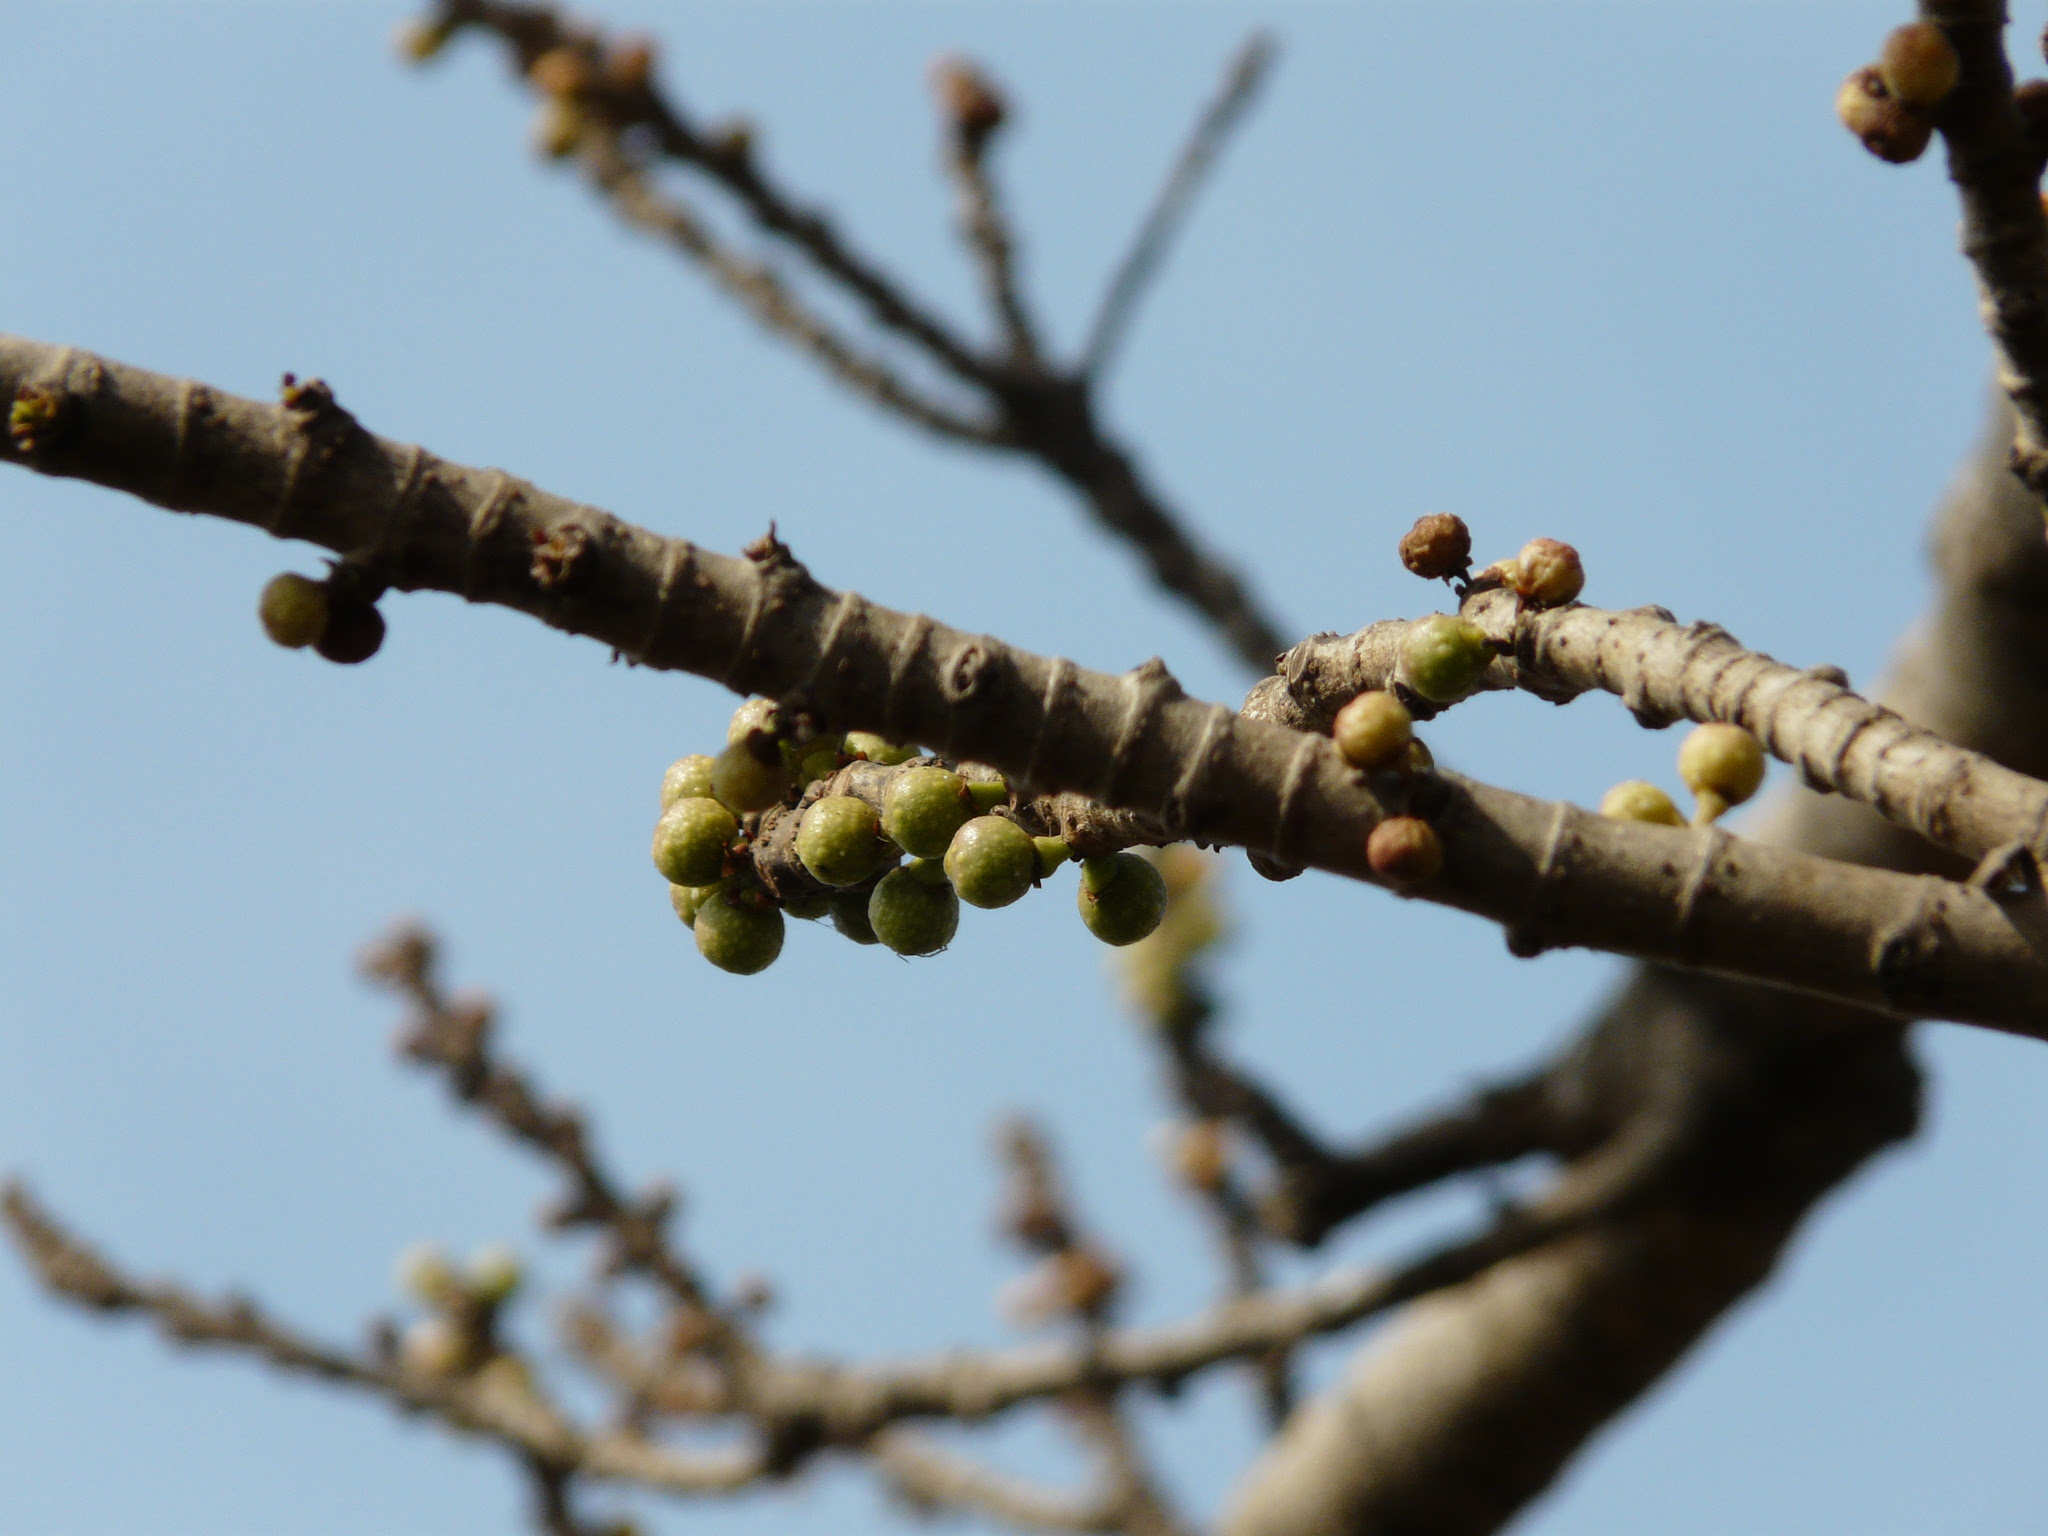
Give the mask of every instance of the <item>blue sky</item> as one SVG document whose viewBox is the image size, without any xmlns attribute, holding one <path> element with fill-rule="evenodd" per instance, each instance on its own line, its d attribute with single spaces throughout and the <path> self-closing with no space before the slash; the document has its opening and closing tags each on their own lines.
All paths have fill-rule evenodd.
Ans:
<svg viewBox="0 0 2048 1536">
<path fill-rule="evenodd" d="M 392 1258 L 415 1239 L 533 1241 L 547 1178 L 391 1060 L 392 1009 L 351 977 L 350 953 L 399 912 L 422 914 L 449 938 L 451 977 L 502 999 L 507 1049 L 588 1108 L 621 1171 L 683 1184 L 686 1242 L 714 1274 L 774 1276 L 776 1342 L 861 1357 L 1012 1337 L 992 1298 L 1014 1266 L 990 1241 L 989 1125 L 1015 1107 L 1048 1121 L 1087 1215 L 1131 1261 L 1138 1318 L 1182 1315 L 1219 1284 L 1200 1226 L 1151 1163 L 1155 1073 L 1062 889 L 967 922 L 947 955 L 911 964 L 805 929 L 770 973 L 739 981 L 698 963 L 645 859 L 662 767 L 719 739 L 733 700 L 708 683 L 609 667 L 602 649 L 442 597 L 391 599 L 385 653 L 353 670 L 267 646 L 252 619 L 261 583 L 313 552 L 14 473 L 0 481 L 10 572 L 0 623 L 0 1161 L 136 1270 L 249 1290 L 336 1339 L 393 1305 Z M 635 4 L 601 15 L 662 36 L 668 76 L 702 117 L 749 113 L 769 162 L 919 291 L 971 323 L 974 291 L 937 170 L 923 68 L 943 48 L 982 58 L 1020 104 L 1000 157 L 1038 310 L 1069 348 L 1193 110 L 1251 25 L 1278 32 L 1280 68 L 1131 337 L 1107 410 L 1193 525 L 1244 568 L 1295 634 L 1429 607 L 1391 547 L 1419 511 L 1460 511 L 1489 558 L 1541 533 L 1579 545 L 1595 603 L 1659 602 L 1799 665 L 1832 660 L 1867 683 L 1924 600 L 1924 517 L 1976 429 L 1988 370 L 1941 170 L 1878 166 L 1833 123 L 1833 87 L 1900 15 L 1873 4 Z M 419 73 L 393 62 L 389 4 L 7 5 L 0 68 L 0 327 L 262 395 L 284 370 L 324 376 L 366 424 L 732 551 L 773 521 L 824 581 L 1112 670 L 1161 653 L 1194 694 L 1235 699 L 1247 679 L 1034 469 L 932 444 L 843 395 L 525 149 L 525 109 L 481 43 Z M 2048 1408 L 2048 1330 L 2038 1306 L 2048 1057 L 2037 1044 L 1930 1028 L 1931 1128 L 1828 1205 L 1771 1286 L 1594 1450 L 1521 1528 L 1532 1533 L 2032 1532 L 2048 1521 L 2036 1430 Z M 496 1456 L 356 1402 L 53 1307 L 0 1262 L 0 1524 L 27 1533 L 486 1533 L 515 1526 L 519 1492 Z M 1492 927 L 1316 876 L 1269 888 L 1232 863 L 1229 1042 L 1333 1134 L 1355 1135 L 1535 1056 L 1569 1033 L 1620 968 L 1582 953 L 1512 961 Z M 1620 777 L 1671 778 L 1675 736 L 1644 734 L 1613 703 L 1485 699 L 1430 730 L 1438 756 L 1482 777 L 1588 804 Z M 1256 1443 L 1247 1393 L 1226 1379 L 1145 1420 L 1147 1439 L 1193 1508 L 1210 1509 Z M 652 1529 L 738 1535 L 896 1528 L 861 1476 L 829 1468 L 785 1491 L 650 1518 Z M 1458 1189 L 1389 1212 L 1335 1256 L 1399 1252 L 1478 1208 Z M 1027 1425 L 991 1442 L 1009 1466 L 1059 1471 L 1057 1439 Z M 558 1245 L 535 1262 L 566 1282 L 589 1256 Z"/>
</svg>

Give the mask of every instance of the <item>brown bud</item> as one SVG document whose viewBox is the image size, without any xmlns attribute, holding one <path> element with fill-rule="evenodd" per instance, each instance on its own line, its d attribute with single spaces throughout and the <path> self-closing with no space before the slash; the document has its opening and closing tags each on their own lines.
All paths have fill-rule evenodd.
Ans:
<svg viewBox="0 0 2048 1536">
<path fill-rule="evenodd" d="M 1121 1275 L 1113 1263 L 1090 1248 L 1080 1247 L 1063 1251 L 1048 1261 L 1054 1268 L 1058 1297 L 1064 1309 L 1083 1316 L 1098 1314 L 1111 1300 L 1120 1286 Z"/>
<path fill-rule="evenodd" d="M 1440 579 L 1463 575 L 1470 566 L 1471 538 L 1467 525 L 1454 514 L 1434 513 L 1419 518 L 1400 541 L 1399 552 L 1403 565 L 1412 573 L 1425 579 Z"/>
<path fill-rule="evenodd" d="M 1527 606 L 1542 608 L 1560 606 L 1575 600 L 1584 586 L 1584 569 L 1578 553 L 1572 545 L 1548 538 L 1538 538 L 1527 543 L 1520 552 L 1515 563 L 1514 590 Z"/>
<path fill-rule="evenodd" d="M 1840 120 L 1874 155 L 1890 163 L 1907 163 L 1918 158 L 1927 148 L 1933 131 L 1931 119 L 1893 96 L 1876 66 L 1867 66 L 1849 75 L 1838 93 L 1836 107 Z"/>
<path fill-rule="evenodd" d="M 1377 825 L 1367 839 L 1366 852 L 1369 864 L 1375 874 L 1397 888 L 1420 884 L 1435 878 L 1441 871 L 1444 857 L 1442 843 L 1434 828 L 1427 821 L 1411 816 L 1396 816 L 1385 819 Z"/>
<path fill-rule="evenodd" d="M 1940 27 L 1925 21 L 1912 21 L 1893 30 L 1884 41 L 1878 66 L 1883 82 L 1892 95 L 1910 107 L 1926 109 L 1936 106 L 1952 92 L 1960 75 L 1960 61 L 1954 48 Z"/>
<path fill-rule="evenodd" d="M 940 56 L 931 67 L 931 83 L 941 111 L 962 147 L 969 153 L 978 153 L 1008 116 L 1007 104 L 993 83 L 970 61 L 954 53 Z"/>
<path fill-rule="evenodd" d="M 535 58 L 528 70 L 529 78 L 536 89 L 545 95 L 557 98 L 571 97 L 587 89 L 592 83 L 592 73 L 589 62 L 579 50 L 563 46 L 551 49 Z"/>
</svg>

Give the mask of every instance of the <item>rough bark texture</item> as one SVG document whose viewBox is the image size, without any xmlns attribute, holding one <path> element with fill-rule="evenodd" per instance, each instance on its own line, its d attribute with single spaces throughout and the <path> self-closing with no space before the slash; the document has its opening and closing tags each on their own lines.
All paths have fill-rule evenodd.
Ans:
<svg viewBox="0 0 2048 1536">
<path fill-rule="evenodd" d="M 1536 1497 L 1594 1432 L 1627 1407 L 1732 1306 L 1766 1278 L 1806 1211 L 1874 1153 L 1914 1130 L 1919 1080 L 1899 1033 L 1853 1011 L 1744 985 L 1646 967 L 1541 1081 L 1556 1114 L 1548 1139 L 1570 1169 L 1620 1135 L 1668 1137 L 1667 1170 L 1641 1203 L 1600 1227 L 1499 1265 L 1474 1281 L 1416 1304 L 1360 1355 L 1342 1384 L 1300 1410 L 1238 1489 L 1221 1527 L 1226 1536 L 1452 1536 L 1496 1530 Z M 2004 469 L 2013 423 L 2002 410 L 1937 524 L 1938 608 L 1902 653 L 1886 696 L 1903 715 L 2028 773 L 2048 766 L 2048 566 L 2037 505 Z M 1951 868 L 1957 861 L 1857 805 L 1802 791 L 1782 806 L 1767 835 L 1830 855 L 1913 869 Z"/>
</svg>

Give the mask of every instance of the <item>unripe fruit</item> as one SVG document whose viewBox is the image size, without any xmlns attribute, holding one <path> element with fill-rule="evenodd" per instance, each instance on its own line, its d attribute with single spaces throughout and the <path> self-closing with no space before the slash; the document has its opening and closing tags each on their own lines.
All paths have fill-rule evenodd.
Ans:
<svg viewBox="0 0 2048 1536">
<path fill-rule="evenodd" d="M 872 807 L 853 796 L 823 797 L 804 810 L 795 841 L 796 854 L 810 874 L 822 884 L 839 888 L 855 885 L 875 874 L 889 858 L 889 843 L 881 836 L 880 821 Z"/>
<path fill-rule="evenodd" d="M 949 885 L 926 883 L 907 869 L 896 869 L 883 877 L 870 896 L 866 915 L 875 939 L 901 956 L 923 956 L 944 950 L 956 933 L 959 919 L 959 899 Z"/>
<path fill-rule="evenodd" d="M 1072 850 L 1062 837 L 1040 836 L 1032 839 L 1037 858 L 1038 874 L 1040 879 L 1048 878 L 1072 856 Z"/>
<path fill-rule="evenodd" d="M 733 891 L 722 890 L 702 904 L 693 927 L 699 954 L 719 969 L 738 975 L 751 975 L 768 968 L 780 954 L 784 939 L 784 920 L 781 911 L 771 906 L 762 906 L 749 899 L 736 904 Z"/>
<path fill-rule="evenodd" d="M 915 746 L 893 744 L 875 733 L 857 731 L 846 733 L 845 749 L 849 754 L 885 766 L 893 766 L 906 762 L 920 754 Z"/>
<path fill-rule="evenodd" d="M 1696 727 L 1681 745 L 1677 760 L 1680 776 L 1699 801 L 1694 823 L 1704 825 L 1712 822 L 1729 807 L 1747 801 L 1760 786 L 1767 768 L 1763 749 L 1756 737 L 1740 726 L 1713 721 Z"/>
<path fill-rule="evenodd" d="M 1495 655 L 1483 630 L 1469 620 L 1454 615 L 1434 614 L 1412 623 L 1401 642 L 1397 668 L 1399 679 L 1425 699 L 1442 705 L 1454 702 L 1471 691 Z"/>
<path fill-rule="evenodd" d="M 340 599 L 330 594 L 328 619 L 321 635 L 313 644 L 317 654 L 334 663 L 345 665 L 358 664 L 367 660 L 379 650 L 386 631 L 385 622 L 374 604 L 365 601 Z"/>
<path fill-rule="evenodd" d="M 661 804 L 664 811 L 679 800 L 687 798 L 713 798 L 712 775 L 715 760 L 706 754 L 693 754 L 679 759 L 666 770 L 661 789 Z"/>
<path fill-rule="evenodd" d="M 1573 546 L 1553 539 L 1539 538 L 1526 543 L 1517 558 L 1513 588 L 1527 606 L 1542 608 L 1561 606 L 1577 598 L 1584 586 L 1584 570 L 1579 554 Z"/>
<path fill-rule="evenodd" d="M 1411 816 L 1395 816 L 1381 821 L 1368 837 L 1366 848 L 1368 862 L 1375 874 L 1398 888 L 1422 883 L 1433 879 L 1441 872 L 1444 856 L 1441 840 L 1435 830 L 1427 821 Z"/>
<path fill-rule="evenodd" d="M 788 774 L 777 752 L 772 761 L 763 761 L 746 741 L 727 746 L 714 761 L 712 779 L 713 797 L 737 816 L 764 810 L 782 801 L 789 784 Z"/>
<path fill-rule="evenodd" d="M 1011 820 L 992 816 L 981 816 L 965 822 L 953 836 L 944 854 L 944 871 L 961 900 L 980 908 L 997 909 L 1013 903 L 1031 889 L 1037 878 L 1037 851 L 1029 834 Z"/>
<path fill-rule="evenodd" d="M 693 927 L 698 913 L 705 902 L 720 888 L 718 884 L 710 884 L 699 886 L 686 886 L 671 884 L 670 890 L 672 906 L 680 920 L 687 926 Z"/>
<path fill-rule="evenodd" d="M 426 1306 L 444 1306 L 459 1295 L 460 1283 L 453 1267 L 443 1250 L 432 1242 L 422 1242 L 407 1248 L 400 1256 L 396 1266 L 396 1276 L 401 1290 Z"/>
<path fill-rule="evenodd" d="M 274 577 L 266 584 L 259 601 L 259 617 L 269 638 L 282 647 L 297 649 L 317 644 L 326 630 L 330 608 L 327 589 L 324 584 L 302 575 L 287 572 Z"/>
<path fill-rule="evenodd" d="M 1876 66 L 1867 66 L 1851 74 L 1839 90 L 1835 107 L 1841 121 L 1873 154 L 1890 163 L 1901 164 L 1915 160 L 1925 151 L 1933 131 L 1931 119 L 1892 95 Z"/>
<path fill-rule="evenodd" d="M 800 892 L 788 892 L 781 895 L 780 902 L 783 911 L 787 917 L 802 920 L 816 920 L 827 916 L 831 909 L 831 897 L 834 893 L 828 889 L 814 888 Z"/>
<path fill-rule="evenodd" d="M 729 722 L 727 737 L 728 745 L 745 742 L 752 733 L 760 732 L 775 736 L 780 730 L 779 710 L 775 701 L 759 696 L 745 701 L 736 709 Z"/>
<path fill-rule="evenodd" d="M 1440 579 L 1462 575 L 1470 566 L 1471 538 L 1468 526 L 1459 518 L 1449 513 L 1433 513 L 1420 518 L 1402 538 L 1398 547 L 1402 564 L 1412 573 L 1426 579 Z"/>
<path fill-rule="evenodd" d="M 723 874 L 726 854 L 739 829 L 734 815 L 714 798 L 690 797 L 675 801 L 661 816 L 653 835 L 652 854 L 655 867 L 674 885 L 697 888 L 718 881 Z"/>
<path fill-rule="evenodd" d="M 1130 945 L 1156 931 L 1164 916 L 1168 898 L 1164 877 L 1151 862 L 1129 851 L 1082 861 L 1076 903 L 1086 927 L 1101 941 L 1114 946 Z"/>
<path fill-rule="evenodd" d="M 1339 752 L 1351 766 L 1369 771 L 1390 767 L 1405 758 L 1412 741 L 1412 717 L 1406 707 L 1387 692 L 1373 691 L 1357 695 L 1338 712 L 1331 731 Z"/>
<path fill-rule="evenodd" d="M 445 1316 L 435 1315 L 416 1319 L 406 1330 L 400 1344 L 400 1360 L 405 1369 L 416 1375 L 432 1378 L 448 1377 L 461 1373 L 469 1363 L 469 1346 L 461 1331 Z"/>
<path fill-rule="evenodd" d="M 501 1242 L 484 1245 L 472 1254 L 467 1266 L 467 1280 L 469 1293 L 480 1302 L 489 1305 L 503 1304 L 519 1287 L 524 1276 L 518 1253 L 509 1245 Z"/>
<path fill-rule="evenodd" d="M 842 739 L 835 737 L 821 739 L 787 749 L 785 755 L 793 768 L 797 784 L 806 784 L 828 777 L 838 770 Z"/>
<path fill-rule="evenodd" d="M 1939 27 L 1922 20 L 1896 27 L 1886 38 L 1877 64 L 1883 82 L 1892 95 L 1909 107 L 1928 108 L 1936 106 L 1952 92 L 1960 76 L 1960 61 L 1953 46 Z"/>
<path fill-rule="evenodd" d="M 1659 787 L 1646 781 L 1632 780 L 1617 784 L 1607 791 L 1600 802 L 1599 811 L 1603 817 L 1673 826 L 1686 825 L 1683 817 L 1670 797 Z"/>
<path fill-rule="evenodd" d="M 964 780 L 957 773 L 938 767 L 923 766 L 905 769 L 891 781 L 884 795 L 883 826 L 889 837 L 912 856 L 941 859 L 959 829 L 975 811 Z"/>
<path fill-rule="evenodd" d="M 834 927 L 843 936 L 862 946 L 880 943 L 868 918 L 870 892 L 833 891 L 828 898 L 828 911 Z"/>
</svg>

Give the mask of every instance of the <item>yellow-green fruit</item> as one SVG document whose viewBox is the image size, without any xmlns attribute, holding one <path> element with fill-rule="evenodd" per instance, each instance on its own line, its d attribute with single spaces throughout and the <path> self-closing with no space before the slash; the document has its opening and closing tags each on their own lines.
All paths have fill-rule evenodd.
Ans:
<svg viewBox="0 0 2048 1536">
<path fill-rule="evenodd" d="M 738 831 L 737 821 L 724 805 L 709 797 L 690 797 L 675 801 L 661 816 L 653 835 L 652 853 L 655 866 L 673 885 L 696 887 L 711 884 L 722 877 L 727 852 Z"/>
<path fill-rule="evenodd" d="M 456 1375 L 466 1370 L 470 1362 L 471 1349 L 461 1330 L 446 1316 L 435 1315 L 416 1319 L 406 1330 L 400 1343 L 400 1360 L 404 1368 L 417 1375 L 436 1378 Z"/>
<path fill-rule="evenodd" d="M 691 754 L 676 761 L 665 771 L 661 792 L 661 807 L 665 811 L 678 800 L 688 798 L 713 798 L 712 778 L 714 759 L 706 754 Z"/>
<path fill-rule="evenodd" d="M 853 886 L 875 874 L 889 858 L 890 844 L 882 837 L 879 817 L 869 804 L 852 796 L 828 796 L 813 803 L 803 813 L 795 841 L 796 854 L 810 874 L 822 884 L 835 887 Z"/>
<path fill-rule="evenodd" d="M 1686 822 L 1674 802 L 1660 787 L 1646 781 L 1632 780 L 1614 785 L 1602 798 L 1599 809 L 1601 815 L 1610 818 L 1682 827 Z"/>
<path fill-rule="evenodd" d="M 1881 78 L 1891 94 L 1910 107 L 1931 108 L 1947 98 L 1960 77 L 1960 61 L 1955 49 L 1938 26 L 1921 20 L 1895 28 L 1885 39 L 1878 65 Z"/>
<path fill-rule="evenodd" d="M 729 722 L 727 737 L 728 745 L 744 742 L 753 733 L 760 732 L 773 735 L 778 733 L 780 724 L 778 708 L 774 700 L 757 697 L 748 699 L 736 709 Z"/>
<path fill-rule="evenodd" d="M 1729 805 L 1741 804 L 1755 794 L 1764 777 L 1766 765 L 1764 750 L 1756 737 L 1742 727 L 1727 723 L 1713 722 L 1697 726 L 1682 743 L 1677 760 L 1679 775 L 1696 795 L 1714 794 Z"/>
<path fill-rule="evenodd" d="M 1401 681 L 1431 703 L 1447 704 L 1462 698 L 1476 685 L 1494 655 L 1485 634 L 1476 624 L 1459 616 L 1434 614 L 1412 623 L 1401 643 L 1397 670 Z"/>
<path fill-rule="evenodd" d="M 954 835 L 944 854 L 944 871 L 961 900 L 984 909 L 997 909 L 1015 902 L 1030 890 L 1037 879 L 1038 857 L 1032 838 L 1014 822 L 995 816 L 981 816 L 965 822 Z"/>
<path fill-rule="evenodd" d="M 869 898 L 867 917 L 874 938 L 900 956 L 926 956 L 944 949 L 956 933 L 959 919 L 959 900 L 951 886 L 927 883 L 908 869 L 897 869 L 882 877 Z"/>
<path fill-rule="evenodd" d="M 316 644 L 325 632 L 329 617 L 328 591 L 323 583 L 295 573 L 281 573 L 265 585 L 259 603 L 259 616 L 268 637 L 282 647 L 297 649 Z"/>
<path fill-rule="evenodd" d="M 1357 695 L 1338 712 L 1331 732 L 1340 753 L 1353 767 L 1371 771 L 1393 766 L 1404 758 L 1412 741 L 1412 717 L 1406 707 L 1387 692 L 1373 691 Z"/>
<path fill-rule="evenodd" d="M 885 831 L 906 853 L 923 858 L 942 858 L 959 828 L 975 813 L 964 779 L 952 771 L 931 765 L 903 769 L 889 784 L 884 794 L 882 824 Z"/>
<path fill-rule="evenodd" d="M 831 897 L 834 893 L 824 888 L 812 888 L 799 892 L 793 890 L 780 895 L 781 907 L 787 917 L 802 920 L 815 920 L 827 916 L 831 909 Z"/>
<path fill-rule="evenodd" d="M 771 761 L 763 761 L 745 740 L 728 745 L 714 760 L 712 779 L 713 797 L 737 816 L 764 810 L 782 801 L 789 786 L 789 776 L 777 752 Z"/>
<path fill-rule="evenodd" d="M 858 944 L 871 945 L 879 943 L 868 917 L 870 892 L 833 891 L 828 898 L 828 910 L 834 928 L 843 936 Z"/>
<path fill-rule="evenodd" d="M 919 755 L 916 746 L 893 744 L 875 733 L 857 731 L 848 733 L 845 738 L 845 749 L 849 754 L 885 766 L 895 766 Z"/>
<path fill-rule="evenodd" d="M 489 1305 L 503 1304 L 519 1287 L 524 1276 L 518 1254 L 510 1245 L 500 1242 L 485 1245 L 472 1254 L 467 1266 L 467 1286 L 470 1294 L 479 1301 Z"/>
<path fill-rule="evenodd" d="M 772 906 L 758 905 L 752 897 L 736 902 L 731 891 L 722 891 L 700 906 L 693 929 L 699 953 L 717 968 L 738 975 L 752 975 L 769 967 L 781 953 L 785 927 L 782 912 Z"/>
<path fill-rule="evenodd" d="M 1154 932 L 1164 917 L 1167 903 L 1166 882 L 1156 866 L 1135 853 L 1121 852 L 1109 856 L 1083 860 L 1076 904 L 1086 927 L 1100 940 L 1115 947 L 1132 944 Z"/>
<path fill-rule="evenodd" d="M 1367 840 L 1366 851 L 1369 865 L 1378 876 L 1397 888 L 1421 883 L 1435 878 L 1442 870 L 1444 851 L 1439 836 L 1426 820 L 1410 816 L 1397 816 L 1385 819 L 1375 826 Z"/>
<path fill-rule="evenodd" d="M 1554 539 L 1538 538 L 1526 544 L 1517 557 L 1513 588 L 1526 605 L 1541 608 L 1560 606 L 1576 599 L 1584 586 L 1584 570 L 1579 554 L 1573 546 Z"/>
<path fill-rule="evenodd" d="M 718 884 L 708 884 L 700 886 L 686 886 L 671 884 L 670 890 L 672 905 L 678 917 L 685 925 L 694 927 L 696 917 L 704 902 L 720 888 Z"/>
</svg>

